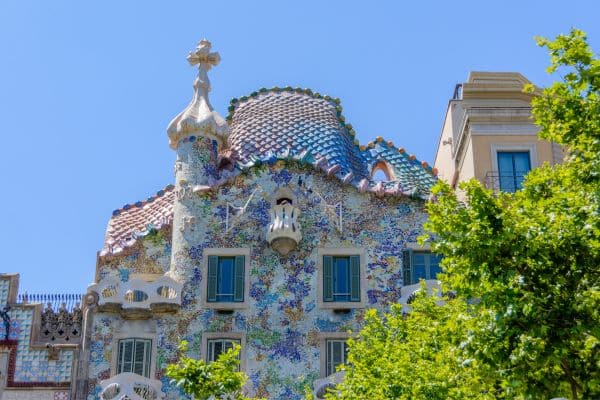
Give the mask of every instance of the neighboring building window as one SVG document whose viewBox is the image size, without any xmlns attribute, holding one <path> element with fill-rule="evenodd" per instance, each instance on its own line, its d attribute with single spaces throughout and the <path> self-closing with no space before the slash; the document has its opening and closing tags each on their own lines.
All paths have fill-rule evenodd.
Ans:
<svg viewBox="0 0 600 400">
<path fill-rule="evenodd" d="M 348 348 L 346 340 L 332 339 L 326 341 L 326 377 L 336 372 L 337 367 L 342 364 L 346 364 L 347 360 Z"/>
<path fill-rule="evenodd" d="M 531 169 L 530 151 L 499 151 L 497 154 L 498 167 L 499 183 L 500 190 L 506 192 L 514 192 L 522 187 L 524 177 Z"/>
<path fill-rule="evenodd" d="M 358 255 L 346 256 L 335 256 L 325 255 L 323 258 L 323 302 L 361 302 L 360 273 L 360 258 Z"/>
<path fill-rule="evenodd" d="M 219 355 L 223 353 L 232 348 L 236 344 L 240 345 L 240 340 L 232 339 L 208 339 L 207 342 L 207 355 L 206 359 L 209 363 L 217 360 Z"/>
<path fill-rule="evenodd" d="M 135 373 L 142 376 L 149 377 L 150 373 L 151 349 L 151 339 L 145 339 L 133 338 L 127 339 L 119 340 L 117 374 L 128 372 Z"/>
<path fill-rule="evenodd" d="M 428 251 L 418 251 L 408 250 L 404 252 L 404 285 L 409 285 L 418 283 L 420 279 L 428 280 L 433 279 L 437 279 L 437 275 L 442 271 L 439 265 L 441 258 L 441 256 L 432 253 Z"/>
<path fill-rule="evenodd" d="M 208 279 L 207 302 L 244 302 L 245 256 L 241 255 L 237 256 L 220 256 L 212 255 L 208 257 Z"/>
</svg>

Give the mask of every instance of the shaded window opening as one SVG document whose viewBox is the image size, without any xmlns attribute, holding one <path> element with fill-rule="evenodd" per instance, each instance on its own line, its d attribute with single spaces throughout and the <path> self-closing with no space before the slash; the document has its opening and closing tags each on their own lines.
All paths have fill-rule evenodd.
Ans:
<svg viewBox="0 0 600 400">
<path fill-rule="evenodd" d="M 499 184 L 501 191 L 513 193 L 517 190 L 521 189 L 525 175 L 530 171 L 531 167 L 530 155 L 529 151 L 503 151 L 497 153 Z"/>
<path fill-rule="evenodd" d="M 130 339 L 124 339 L 119 341 L 118 350 L 117 373 L 134 373 L 148 378 L 150 374 L 151 344 L 151 339 L 146 339 L 132 338 Z"/>
<path fill-rule="evenodd" d="M 387 162 L 383 161 L 379 161 L 373 166 L 371 174 L 371 179 L 377 181 L 392 181 L 396 179 L 393 173 L 391 168 Z"/>
<path fill-rule="evenodd" d="M 277 205 L 285 205 L 287 204 L 292 205 L 293 203 L 292 199 L 286 197 L 282 197 L 276 200 L 276 202 Z"/>
</svg>

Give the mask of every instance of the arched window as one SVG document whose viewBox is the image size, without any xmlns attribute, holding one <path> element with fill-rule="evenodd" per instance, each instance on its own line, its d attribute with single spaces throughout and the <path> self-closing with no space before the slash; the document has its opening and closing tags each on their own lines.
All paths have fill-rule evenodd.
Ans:
<svg viewBox="0 0 600 400">
<path fill-rule="evenodd" d="M 373 167 L 371 171 L 371 179 L 377 181 L 392 181 L 396 179 L 393 173 L 393 170 L 389 164 L 385 161 L 377 161 Z"/>
</svg>

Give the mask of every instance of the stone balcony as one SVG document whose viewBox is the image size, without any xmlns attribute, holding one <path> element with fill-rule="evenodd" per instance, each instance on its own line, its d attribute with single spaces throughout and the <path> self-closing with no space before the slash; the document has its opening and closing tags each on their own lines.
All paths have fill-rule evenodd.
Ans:
<svg viewBox="0 0 600 400">
<path fill-rule="evenodd" d="M 313 386 L 313 396 L 317 399 L 324 399 L 326 393 L 335 388 L 338 384 L 342 382 L 345 376 L 345 371 L 338 371 L 324 378 L 320 379 L 314 381 Z"/>
<path fill-rule="evenodd" d="M 124 282 L 114 277 L 107 278 L 102 280 L 98 283 L 93 284 L 88 287 L 88 292 L 94 292 L 98 297 L 98 305 L 101 310 L 106 311 L 119 311 L 124 318 L 149 318 L 153 313 L 168 312 L 174 312 L 180 308 L 181 304 L 181 296 L 182 284 L 169 277 L 163 275 L 157 279 L 150 281 L 134 278 Z"/>
<path fill-rule="evenodd" d="M 290 204 L 278 204 L 272 206 L 270 211 L 271 221 L 268 227 L 267 236 L 267 240 L 273 249 L 283 255 L 287 255 L 291 251 L 296 248 L 302 237 L 297 218 L 300 214 L 299 209 Z"/>
<path fill-rule="evenodd" d="M 122 373 L 100 382 L 101 389 L 100 396 L 101 400 L 155 400 L 164 398 L 164 394 L 162 391 L 162 385 L 161 381 L 147 378 L 134 373 Z"/>
<path fill-rule="evenodd" d="M 401 288 L 401 297 L 399 302 L 403 307 L 403 312 L 409 312 L 411 309 L 410 303 L 412 302 L 416 295 L 421 289 L 420 283 L 415 283 L 417 284 L 408 285 Z M 441 300 L 442 295 L 442 291 L 441 286 L 439 280 L 429 279 L 431 280 L 425 280 L 425 286 L 428 295 L 433 295 L 440 298 L 438 304 L 443 304 L 443 300 Z"/>
</svg>

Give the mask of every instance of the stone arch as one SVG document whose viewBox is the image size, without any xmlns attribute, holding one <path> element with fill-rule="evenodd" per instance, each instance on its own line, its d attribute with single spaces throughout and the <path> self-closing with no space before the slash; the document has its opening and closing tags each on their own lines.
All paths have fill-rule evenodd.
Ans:
<svg viewBox="0 0 600 400">
<path fill-rule="evenodd" d="M 371 169 L 371 180 L 375 180 L 377 174 L 381 172 L 385 177 L 385 181 L 395 181 L 396 179 L 393 168 L 387 161 L 383 160 L 377 160 L 373 165 Z M 376 180 L 381 180 L 380 178 Z"/>
</svg>

